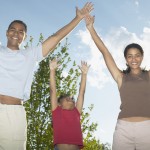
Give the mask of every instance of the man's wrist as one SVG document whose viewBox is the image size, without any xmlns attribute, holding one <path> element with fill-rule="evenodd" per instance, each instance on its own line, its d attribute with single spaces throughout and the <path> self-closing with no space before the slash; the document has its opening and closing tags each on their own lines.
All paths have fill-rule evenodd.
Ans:
<svg viewBox="0 0 150 150">
<path fill-rule="evenodd" d="M 79 22 L 84 18 L 79 16 L 80 15 L 75 15 L 77 16 L 73 19 L 79 20 L 77 21 Z"/>
</svg>

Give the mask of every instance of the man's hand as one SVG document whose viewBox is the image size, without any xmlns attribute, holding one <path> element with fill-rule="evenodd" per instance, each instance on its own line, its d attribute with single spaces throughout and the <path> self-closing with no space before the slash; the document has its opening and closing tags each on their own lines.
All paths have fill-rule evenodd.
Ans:
<svg viewBox="0 0 150 150">
<path fill-rule="evenodd" d="M 78 7 L 76 7 L 76 16 L 81 18 L 82 19 L 83 18 L 91 12 L 94 8 L 93 9 L 93 4 L 91 2 L 87 2 L 89 3 L 86 3 L 82 9 L 78 9 Z"/>
</svg>

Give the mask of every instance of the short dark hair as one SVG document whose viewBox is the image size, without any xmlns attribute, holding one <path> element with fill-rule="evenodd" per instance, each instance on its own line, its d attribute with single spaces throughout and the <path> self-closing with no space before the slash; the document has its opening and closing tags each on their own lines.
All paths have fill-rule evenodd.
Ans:
<svg viewBox="0 0 150 150">
<path fill-rule="evenodd" d="M 10 29 L 13 23 L 17 23 L 22 24 L 25 28 L 25 32 L 27 32 L 27 26 L 23 21 L 19 20 L 15 20 L 13 21 L 9 24 L 8 29 Z"/>
</svg>

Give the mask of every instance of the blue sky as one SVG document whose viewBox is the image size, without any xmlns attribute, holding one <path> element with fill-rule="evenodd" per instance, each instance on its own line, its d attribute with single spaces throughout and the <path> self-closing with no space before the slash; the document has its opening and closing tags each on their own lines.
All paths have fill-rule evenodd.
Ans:
<svg viewBox="0 0 150 150">
<path fill-rule="evenodd" d="M 94 109 L 91 114 L 91 121 L 98 122 L 98 129 L 95 135 L 101 142 L 106 143 L 112 143 L 113 131 L 114 131 L 117 118 L 119 112 L 120 100 L 119 94 L 116 83 L 113 80 L 104 63 L 103 58 L 94 44 L 85 26 L 84 20 L 82 20 L 78 26 L 68 35 L 70 45 L 69 48 L 69 52 L 73 60 L 77 60 L 78 65 L 82 59 L 83 60 L 87 61 L 91 66 L 88 76 L 87 88 L 86 90 L 84 107 L 88 107 L 90 104 L 94 104 Z M 149 68 L 150 64 L 149 58 L 150 58 L 150 11 L 149 12 L 150 0 L 124 0 L 91 0 L 93 3 L 95 8 L 91 15 L 95 15 L 95 23 L 94 25 L 97 31 L 112 54 L 116 62 L 120 69 L 125 69 L 125 62 L 123 56 L 123 50 L 126 45 L 130 43 L 135 42 L 139 43 L 144 48 L 145 54 L 145 60 L 141 66 Z M 6 45 L 6 36 L 5 36 L 7 28 L 10 22 L 16 19 L 22 20 L 27 23 L 28 29 L 28 37 L 33 36 L 34 38 L 34 42 L 37 43 L 41 32 L 46 38 L 71 21 L 75 16 L 75 6 L 82 8 L 87 1 L 83 0 L 25 0 L 27 1 L 19 0 L 1 0 L 0 9 L 0 41 L 2 45 Z"/>
</svg>

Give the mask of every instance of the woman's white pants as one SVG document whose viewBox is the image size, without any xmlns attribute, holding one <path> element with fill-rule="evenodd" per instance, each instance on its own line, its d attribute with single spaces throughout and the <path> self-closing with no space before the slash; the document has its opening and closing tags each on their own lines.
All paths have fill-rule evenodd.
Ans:
<svg viewBox="0 0 150 150">
<path fill-rule="evenodd" d="M 112 150 L 150 150 L 150 120 L 139 122 L 130 122 L 122 120 L 118 120 L 117 123 L 113 138 L 113 143 Z"/>
</svg>

